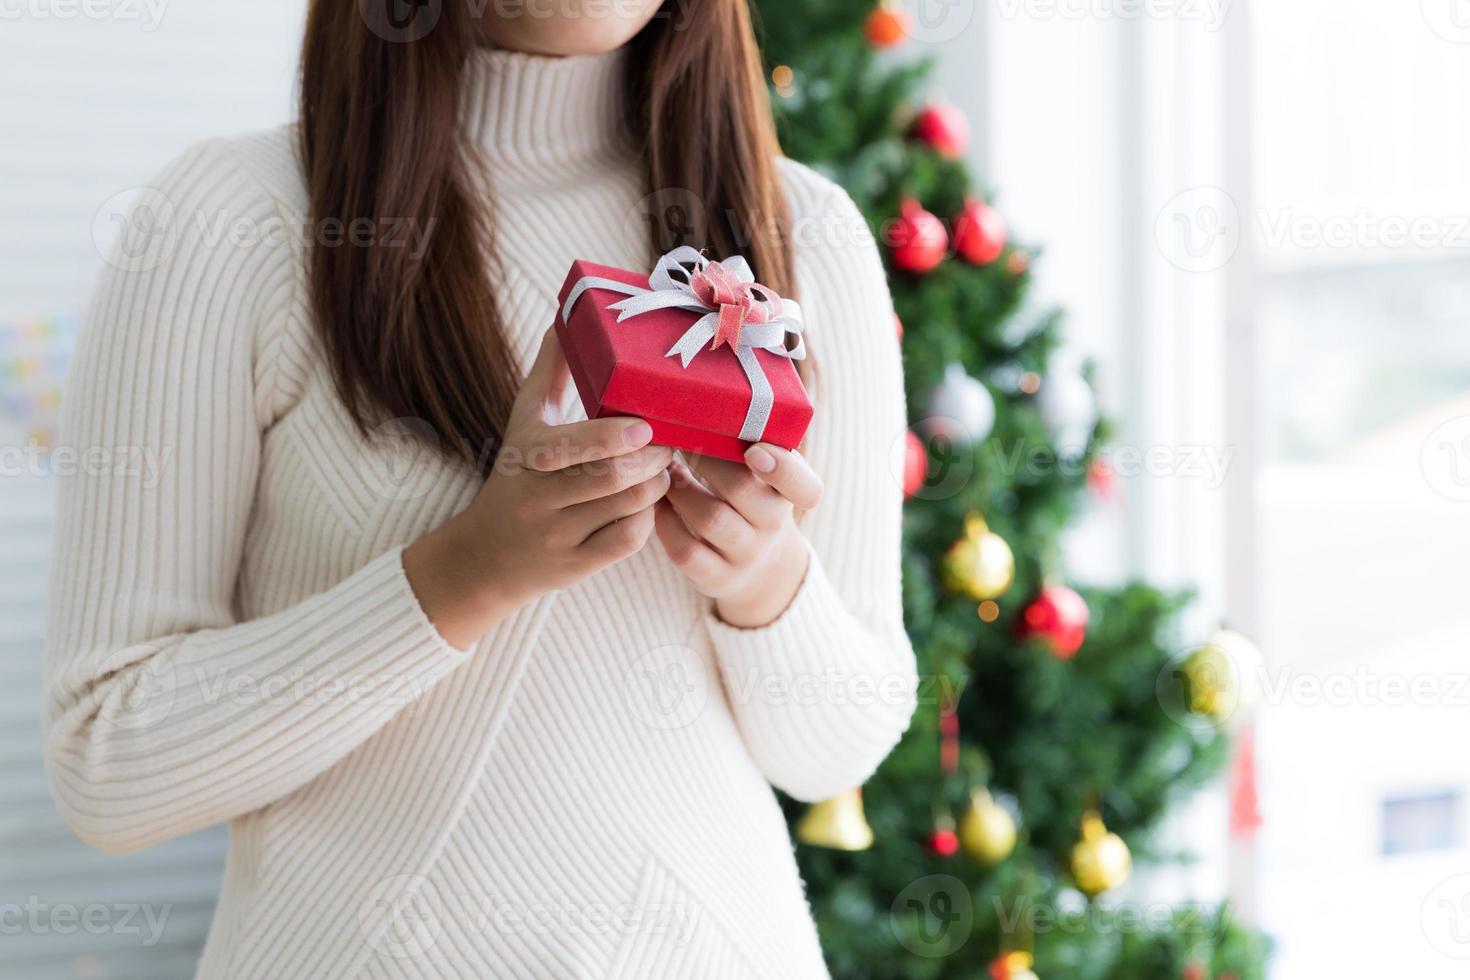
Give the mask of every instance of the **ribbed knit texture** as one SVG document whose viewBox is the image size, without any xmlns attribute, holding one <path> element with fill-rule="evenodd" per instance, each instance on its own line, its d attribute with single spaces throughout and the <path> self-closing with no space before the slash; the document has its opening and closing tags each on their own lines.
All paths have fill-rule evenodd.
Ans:
<svg viewBox="0 0 1470 980">
<path fill-rule="evenodd" d="M 290 128 L 196 145 L 153 182 L 173 211 L 159 261 L 113 263 L 96 295 L 65 396 L 64 445 L 157 454 L 161 474 L 96 464 L 61 479 L 48 652 L 47 753 L 57 804 L 78 834 L 103 849 L 126 852 L 230 820 L 231 854 L 200 977 L 808 978 L 826 975 L 773 785 L 813 801 L 862 782 L 902 734 L 914 705 L 914 662 L 902 630 L 899 590 L 899 487 L 890 462 L 905 430 L 899 357 L 881 264 L 855 207 L 835 185 L 794 163 L 781 166 L 796 225 L 797 280 L 820 376 L 806 454 L 827 485 L 826 501 L 802 521 L 814 558 L 792 606 L 770 627 L 743 631 L 723 625 L 657 546 L 520 610 L 468 652 L 449 647 L 424 615 L 401 568 L 401 548 L 471 502 L 480 480 L 388 429 L 364 439 L 339 403 L 310 320 L 299 239 L 268 230 L 298 229 L 307 208 Z M 497 293 L 523 370 L 552 318 L 556 288 L 576 257 L 636 269 L 649 266 L 639 164 L 620 124 L 620 54 L 558 60 L 487 52 L 472 65 L 466 124 L 488 160 L 497 232 Z M 238 222 L 265 234 L 231 235 Z"/>
</svg>

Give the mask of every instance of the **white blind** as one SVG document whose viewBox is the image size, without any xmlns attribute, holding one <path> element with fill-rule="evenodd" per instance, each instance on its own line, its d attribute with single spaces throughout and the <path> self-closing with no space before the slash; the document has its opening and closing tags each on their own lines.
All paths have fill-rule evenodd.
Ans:
<svg viewBox="0 0 1470 980">
<path fill-rule="evenodd" d="M 0 318 L 20 318 L 75 311 L 101 264 L 91 229 L 96 212 L 114 195 L 147 182 L 163 164 L 200 138 L 275 125 L 291 118 L 295 68 L 305 8 L 304 0 L 7 0 L 0 9 L 0 171 Z"/>
<path fill-rule="evenodd" d="M 173 157 L 199 138 L 274 125 L 289 119 L 305 0 L 87 0 L 20 0 L 0 10 L 0 196 L 0 326 L 72 320 L 81 314 L 102 262 L 92 220 L 108 198 L 144 183 Z M 0 449 L 7 455 L 0 481 L 0 703 L 0 979 L 91 978 L 161 980 L 192 977 L 224 863 L 225 830 L 219 827 L 133 855 L 118 858 L 93 851 L 72 836 L 52 806 L 44 774 L 40 726 L 45 589 L 55 491 L 45 465 L 33 466 L 17 450 L 54 414 L 33 371 L 51 371 L 57 350 L 23 351 L 30 375 L 0 370 Z M 0 362 L 17 363 L 15 350 L 0 349 Z"/>
</svg>

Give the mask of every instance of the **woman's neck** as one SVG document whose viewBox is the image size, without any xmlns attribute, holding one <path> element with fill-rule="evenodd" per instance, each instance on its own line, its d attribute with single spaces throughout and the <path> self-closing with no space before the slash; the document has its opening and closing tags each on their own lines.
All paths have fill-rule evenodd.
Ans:
<svg viewBox="0 0 1470 980">
<path fill-rule="evenodd" d="M 626 121 L 624 90 L 625 49 L 597 55 L 557 57 L 486 48 L 472 54 L 465 76 L 464 112 L 468 129 L 489 163 L 497 187 L 509 182 L 553 182 L 595 171 L 613 161 L 626 158 L 632 143 Z"/>
</svg>

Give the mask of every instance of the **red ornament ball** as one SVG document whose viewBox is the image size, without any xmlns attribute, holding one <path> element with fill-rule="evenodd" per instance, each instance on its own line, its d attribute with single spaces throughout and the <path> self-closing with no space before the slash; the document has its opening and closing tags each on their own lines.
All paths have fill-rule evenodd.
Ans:
<svg viewBox="0 0 1470 980">
<path fill-rule="evenodd" d="M 1089 465 L 1086 476 L 1087 486 L 1096 498 L 1103 501 L 1111 501 L 1117 498 L 1117 478 L 1115 472 L 1103 457 L 1095 457 Z"/>
<path fill-rule="evenodd" d="M 1018 621 L 1018 629 L 1022 638 L 1034 638 L 1042 640 L 1059 660 L 1071 660 L 1084 642 L 1089 615 L 1088 607 L 1080 595 L 1070 588 L 1062 585 L 1047 585 L 1024 609 Z"/>
<path fill-rule="evenodd" d="M 1036 974 L 1032 970 L 1033 959 L 1027 952 L 1009 952 L 998 956 L 989 966 L 990 980 L 1037 980 Z"/>
<path fill-rule="evenodd" d="M 957 158 L 962 155 L 968 143 L 969 133 L 967 118 L 955 107 L 946 103 L 935 103 L 924 108 L 915 118 L 909 131 L 912 137 L 924 143 L 946 158 Z"/>
<path fill-rule="evenodd" d="M 907 11 L 901 7 L 881 4 L 868 15 L 864 25 L 864 32 L 867 39 L 872 46 L 880 49 L 892 47 L 902 42 L 908 35 L 911 25 L 911 20 Z"/>
<path fill-rule="evenodd" d="M 905 442 L 905 454 L 903 472 L 903 490 L 905 499 L 912 498 L 922 486 L 927 475 L 928 459 L 926 447 L 916 434 L 911 430 L 906 433 Z"/>
<path fill-rule="evenodd" d="M 940 856 L 947 857 L 953 856 L 959 850 L 959 840 L 957 834 L 953 829 L 939 828 L 932 832 L 929 843 L 932 851 Z"/>
<path fill-rule="evenodd" d="M 901 270 L 917 274 L 928 273 L 943 260 L 948 246 L 948 235 L 942 222 L 913 199 L 907 199 L 901 204 L 899 217 L 890 225 L 887 237 L 893 262 Z"/>
<path fill-rule="evenodd" d="M 976 265 L 985 265 L 995 262 L 1002 254 L 1007 243 L 1007 226 L 999 212 L 982 201 L 969 200 L 960 214 L 954 219 L 953 226 L 956 251 L 967 261 Z"/>
</svg>

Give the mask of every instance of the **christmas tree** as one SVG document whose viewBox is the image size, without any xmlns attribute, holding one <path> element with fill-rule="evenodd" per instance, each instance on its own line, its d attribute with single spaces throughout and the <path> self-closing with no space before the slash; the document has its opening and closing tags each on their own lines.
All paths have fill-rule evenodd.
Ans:
<svg viewBox="0 0 1470 980">
<path fill-rule="evenodd" d="M 1222 772 L 1231 746 L 1221 701 L 1238 695 L 1212 666 L 1212 648 L 1182 660 L 1175 619 L 1188 599 L 1143 585 L 1076 590 L 1065 581 L 1058 541 L 1089 498 L 1109 493 L 1110 475 L 1098 454 L 1110 432 L 1095 410 L 1087 371 L 1060 359 L 1061 316 L 1025 304 L 1035 252 L 1009 239 L 1004 220 L 962 162 L 966 120 L 950 106 L 927 100 L 929 63 L 902 55 L 909 31 L 902 8 L 822 0 L 761 4 L 764 52 L 784 151 L 844 185 L 868 219 L 885 254 L 903 348 L 911 422 L 905 531 L 905 616 L 924 680 L 920 706 L 907 736 L 862 790 L 812 807 L 788 803 L 802 868 L 831 971 L 838 978 L 956 977 L 1022 980 L 1262 977 L 1265 943 L 1231 921 L 1228 910 L 1183 906 L 1147 916 L 1118 897 L 1132 867 L 1172 857 L 1154 852 L 1156 832 L 1169 809 Z M 1186 683 L 1177 704 L 1160 695 L 1160 676 Z"/>
</svg>

